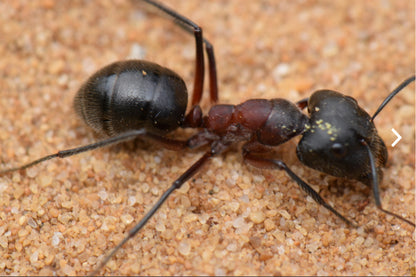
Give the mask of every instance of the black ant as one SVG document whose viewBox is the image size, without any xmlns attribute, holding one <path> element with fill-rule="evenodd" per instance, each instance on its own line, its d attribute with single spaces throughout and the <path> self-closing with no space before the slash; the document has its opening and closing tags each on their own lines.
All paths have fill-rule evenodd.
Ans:
<svg viewBox="0 0 416 277">
<path fill-rule="evenodd" d="M 76 111 L 84 121 L 98 133 L 108 135 L 107 139 L 87 145 L 57 152 L 21 166 L 0 171 L 1 174 L 24 169 L 54 158 L 63 158 L 112 144 L 134 139 L 138 137 L 145 137 L 173 150 L 193 149 L 206 146 L 210 149 L 177 179 L 171 185 L 141 220 L 101 263 L 93 273 L 98 273 L 118 250 L 139 231 L 140 231 L 171 194 L 199 171 L 204 164 L 211 158 L 222 153 L 235 143 L 244 142 L 242 152 L 244 160 L 255 167 L 283 170 L 312 198 L 350 226 L 357 226 L 333 208 L 310 186 L 294 173 L 283 161 L 266 157 L 271 147 L 279 145 L 298 135 L 303 135 L 297 147 L 297 155 L 300 161 L 310 167 L 334 176 L 358 180 L 372 188 L 377 207 L 382 211 L 399 219 L 414 227 L 414 223 L 394 213 L 382 208 L 379 192 L 379 183 L 382 179 L 382 170 L 387 160 L 387 149 L 383 141 L 379 136 L 373 122 L 378 114 L 392 98 L 406 86 L 415 80 L 414 75 L 401 83 L 383 102 L 372 117 L 360 107 L 354 98 L 329 90 L 318 90 L 310 97 L 294 104 L 284 99 L 250 99 L 238 105 L 214 105 L 205 117 L 199 105 L 202 95 L 204 79 L 204 44 L 208 59 L 211 102 L 216 103 L 218 99 L 218 92 L 215 59 L 213 47 L 210 42 L 203 37 L 201 28 L 187 18 L 152 0 L 143 0 L 171 16 L 186 31 L 194 34 L 196 43 L 196 70 L 190 111 L 185 115 L 188 99 L 188 95 L 185 83 L 175 72 L 150 62 L 141 60 L 132 60 L 116 62 L 105 67 L 90 77 L 79 90 L 75 98 L 74 105 Z M 179 128 L 198 128 L 202 130 L 185 141 L 166 138 L 165 134 Z M 310 117 L 301 112 L 306 106 Z"/>
</svg>

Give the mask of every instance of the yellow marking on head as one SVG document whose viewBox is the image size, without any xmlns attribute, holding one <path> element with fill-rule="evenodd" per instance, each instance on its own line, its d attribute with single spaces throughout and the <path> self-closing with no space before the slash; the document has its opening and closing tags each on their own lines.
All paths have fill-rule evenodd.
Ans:
<svg viewBox="0 0 416 277">
<path fill-rule="evenodd" d="M 330 140 L 333 141 L 336 139 L 337 135 L 338 129 L 334 127 L 331 123 L 327 122 L 325 122 L 321 119 L 317 120 L 315 122 L 316 125 L 314 125 L 310 128 L 312 129 L 311 131 L 312 133 L 313 129 L 318 128 L 322 130 L 328 132 L 326 133 L 330 136 Z"/>
</svg>

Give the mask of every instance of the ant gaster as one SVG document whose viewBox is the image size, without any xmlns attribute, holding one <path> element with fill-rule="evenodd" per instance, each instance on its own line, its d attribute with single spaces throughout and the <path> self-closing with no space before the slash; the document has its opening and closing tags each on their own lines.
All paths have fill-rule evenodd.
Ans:
<svg viewBox="0 0 416 277">
<path fill-rule="evenodd" d="M 298 135 L 302 135 L 296 151 L 299 160 L 307 166 L 334 176 L 358 180 L 372 188 L 376 204 L 379 209 L 415 227 L 415 223 L 382 208 L 379 192 L 379 184 L 382 178 L 382 170 L 387 160 L 387 150 L 383 141 L 379 136 L 373 122 L 375 117 L 394 96 L 407 85 L 415 80 L 415 76 L 408 78 L 388 96 L 372 117 L 360 107 L 353 98 L 331 90 L 318 90 L 308 99 L 301 100 L 295 104 L 283 99 L 250 99 L 238 105 L 214 105 L 204 117 L 199 105 L 202 95 L 204 79 L 204 61 L 203 44 L 208 57 L 211 102 L 217 102 L 218 96 L 216 68 L 213 48 L 210 42 L 203 38 L 202 29 L 187 18 L 152 0 L 143 0 L 174 18 L 176 22 L 186 31 L 194 34 L 196 43 L 196 69 L 192 99 L 192 107 L 185 117 L 188 95 L 185 83 L 175 72 L 150 62 L 141 60 L 132 60 L 116 62 L 105 67 L 94 74 L 82 85 L 75 98 L 74 103 L 75 110 L 84 121 L 97 132 L 109 136 L 109 138 L 84 146 L 57 152 L 21 166 L 0 171 L 1 174 L 24 169 L 53 158 L 63 158 L 108 145 L 141 137 L 145 137 L 155 141 L 169 149 L 178 150 L 208 146 L 209 150 L 177 179 L 172 184 L 141 220 L 101 263 L 93 274 L 97 273 L 125 243 L 139 231 L 161 206 L 172 193 L 199 171 L 202 166 L 212 157 L 220 154 L 237 142 L 245 142 L 242 148 L 243 159 L 255 167 L 283 170 L 310 196 L 318 203 L 349 225 L 355 225 L 329 205 L 316 191 L 293 172 L 283 161 L 264 157 L 271 147 L 279 145 Z M 179 127 L 184 128 L 199 128 L 202 130 L 185 141 L 171 139 L 163 136 Z M 302 113 L 301 109 L 307 107 L 309 117 Z"/>
</svg>

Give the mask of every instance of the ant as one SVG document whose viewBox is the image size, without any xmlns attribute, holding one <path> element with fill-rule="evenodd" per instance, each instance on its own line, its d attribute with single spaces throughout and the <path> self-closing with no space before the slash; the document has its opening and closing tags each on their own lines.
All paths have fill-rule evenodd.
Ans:
<svg viewBox="0 0 416 277">
<path fill-rule="evenodd" d="M 105 258 L 92 274 L 98 273 L 121 247 L 143 228 L 149 219 L 154 215 L 173 192 L 178 189 L 193 176 L 213 157 L 222 153 L 238 142 L 244 142 L 242 153 L 244 161 L 258 168 L 282 170 L 319 204 L 350 226 L 357 226 L 333 208 L 309 185 L 293 172 L 283 161 L 267 157 L 271 147 L 277 146 L 299 135 L 302 136 L 296 151 L 299 160 L 309 167 L 334 176 L 357 180 L 372 188 L 377 208 L 386 213 L 414 227 L 414 223 L 397 214 L 382 208 L 379 192 L 379 184 L 382 179 L 382 169 L 387 161 L 387 149 L 383 141 L 379 136 L 373 122 L 375 118 L 391 99 L 405 87 L 415 80 L 415 76 L 408 78 L 390 93 L 372 116 L 362 109 L 353 98 L 331 90 L 320 90 L 313 93 L 309 98 L 293 103 L 284 99 L 251 99 L 237 105 L 214 104 L 205 116 L 199 106 L 202 96 L 204 80 L 204 45 L 208 61 L 210 92 L 210 99 L 212 103 L 218 102 L 218 86 L 214 50 L 212 44 L 203 37 L 202 30 L 197 24 L 167 7 L 152 0 L 143 0 L 173 18 L 186 32 L 194 34 L 196 47 L 196 64 L 194 84 L 190 111 L 186 114 L 188 95 L 185 83 L 175 72 L 151 62 L 140 60 L 131 60 L 115 62 L 105 67 L 94 74 L 81 86 L 74 100 L 74 107 L 78 115 L 94 130 L 109 137 L 101 141 L 87 145 L 61 151 L 41 158 L 24 165 L 0 171 L 3 174 L 24 169 L 54 158 L 63 158 L 109 145 L 134 139 L 138 137 L 147 138 L 169 149 L 180 151 L 184 149 L 209 148 L 191 167 L 178 177 L 140 221 L 130 230 L 128 234 Z M 197 128 L 201 130 L 185 141 L 164 137 L 177 128 Z M 301 111 L 307 107 L 309 117 Z"/>
</svg>

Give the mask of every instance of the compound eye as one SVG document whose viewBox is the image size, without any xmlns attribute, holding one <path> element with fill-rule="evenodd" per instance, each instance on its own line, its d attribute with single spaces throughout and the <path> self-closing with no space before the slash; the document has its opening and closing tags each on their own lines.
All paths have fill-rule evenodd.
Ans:
<svg viewBox="0 0 416 277">
<path fill-rule="evenodd" d="M 331 147 L 331 152 L 335 157 L 339 158 L 343 158 L 347 153 L 347 148 L 345 147 L 340 143 L 333 143 Z"/>
</svg>

